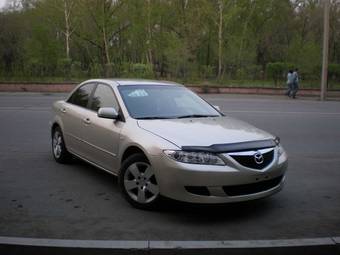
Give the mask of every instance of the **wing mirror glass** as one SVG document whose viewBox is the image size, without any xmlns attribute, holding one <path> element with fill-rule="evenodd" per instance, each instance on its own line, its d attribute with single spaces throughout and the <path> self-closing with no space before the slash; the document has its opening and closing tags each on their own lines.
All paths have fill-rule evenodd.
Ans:
<svg viewBox="0 0 340 255">
<path fill-rule="evenodd" d="M 104 108 L 99 108 L 98 113 L 97 112 L 98 117 L 103 118 L 112 119 L 116 119 L 118 118 L 118 114 L 117 112 L 114 108 L 108 107 L 102 107 Z"/>
</svg>

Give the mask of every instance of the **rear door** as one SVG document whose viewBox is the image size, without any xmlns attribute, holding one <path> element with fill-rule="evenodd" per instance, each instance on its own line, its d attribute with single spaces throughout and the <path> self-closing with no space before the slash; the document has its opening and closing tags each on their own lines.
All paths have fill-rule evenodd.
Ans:
<svg viewBox="0 0 340 255">
<path fill-rule="evenodd" d="M 90 107 L 91 111 L 88 111 L 85 117 L 88 121 L 84 125 L 82 135 L 86 145 L 86 158 L 109 171 L 113 172 L 117 172 L 118 168 L 117 154 L 118 154 L 120 132 L 124 123 L 124 121 L 100 118 L 96 115 L 100 107 L 113 107 L 119 113 L 119 106 L 113 90 L 109 85 L 98 83 L 90 101 Z"/>
</svg>

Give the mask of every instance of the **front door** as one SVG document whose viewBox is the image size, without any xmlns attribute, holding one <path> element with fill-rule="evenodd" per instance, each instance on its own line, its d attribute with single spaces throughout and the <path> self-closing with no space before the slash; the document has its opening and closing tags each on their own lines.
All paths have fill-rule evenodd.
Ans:
<svg viewBox="0 0 340 255">
<path fill-rule="evenodd" d="M 119 107 L 112 88 L 110 86 L 103 84 L 98 84 L 90 101 L 90 110 L 85 117 L 86 121 L 84 124 L 82 135 L 86 145 L 86 158 L 109 171 L 116 173 L 119 171 L 117 157 L 119 146 L 120 133 L 124 122 L 116 120 L 101 118 L 97 117 L 97 111 L 102 107 L 114 107 L 118 113 Z"/>
</svg>

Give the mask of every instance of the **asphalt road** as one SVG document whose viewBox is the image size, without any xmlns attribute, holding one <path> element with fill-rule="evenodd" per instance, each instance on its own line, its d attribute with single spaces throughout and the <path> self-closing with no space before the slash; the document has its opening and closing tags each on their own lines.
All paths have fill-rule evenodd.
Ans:
<svg viewBox="0 0 340 255">
<path fill-rule="evenodd" d="M 134 209 L 121 197 L 114 177 L 80 161 L 75 161 L 70 165 L 60 165 L 53 160 L 50 150 L 49 124 L 51 103 L 65 95 L 61 94 L 48 95 L 38 94 L 12 94 L 2 93 L 0 97 L 0 236 L 14 236 L 47 238 L 145 240 L 229 240 L 252 239 L 305 238 L 332 236 L 340 236 L 340 102 L 321 102 L 310 100 L 289 100 L 283 97 L 274 97 L 219 95 L 205 95 L 206 99 L 215 105 L 219 105 L 226 114 L 242 119 L 281 137 L 282 143 L 288 152 L 290 164 L 285 188 L 279 193 L 269 198 L 243 203 L 218 206 L 199 206 L 171 201 L 167 201 L 158 211 L 145 211 Z"/>
</svg>

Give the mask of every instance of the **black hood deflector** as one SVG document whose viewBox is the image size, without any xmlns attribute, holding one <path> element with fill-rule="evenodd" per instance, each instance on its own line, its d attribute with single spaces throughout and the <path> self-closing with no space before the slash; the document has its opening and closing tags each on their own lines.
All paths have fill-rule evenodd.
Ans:
<svg viewBox="0 0 340 255">
<path fill-rule="evenodd" d="M 272 139 L 267 139 L 269 140 L 253 141 L 236 143 L 224 144 L 215 144 L 208 146 L 183 146 L 181 147 L 183 151 L 198 152 L 204 152 L 219 153 L 234 152 L 238 152 L 245 151 L 262 149 L 275 147 L 276 146 L 276 142 Z"/>
</svg>

